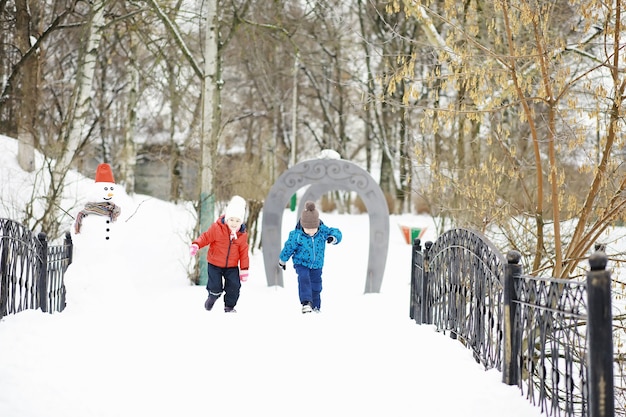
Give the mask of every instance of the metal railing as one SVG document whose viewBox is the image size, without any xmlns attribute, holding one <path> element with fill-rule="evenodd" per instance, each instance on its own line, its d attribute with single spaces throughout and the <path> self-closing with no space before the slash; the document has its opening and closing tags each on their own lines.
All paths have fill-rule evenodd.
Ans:
<svg viewBox="0 0 626 417">
<path fill-rule="evenodd" d="M 46 233 L 35 234 L 19 223 L 8 219 L 0 219 L 0 318 L 10 314 L 14 314 L 27 309 L 40 309 L 44 312 L 62 311 L 65 306 L 65 297 L 64 274 L 72 259 L 73 246 L 70 234 L 66 234 L 64 244 L 49 247 Z"/>
<path fill-rule="evenodd" d="M 481 233 L 466 229 L 454 229 L 443 234 L 434 242 L 427 242 L 423 251 L 419 239 L 414 242 L 411 284 L 410 317 L 420 324 L 429 324 L 459 340 L 473 352 L 474 358 L 488 369 L 495 368 L 503 372 L 503 383 L 519 386 L 531 403 L 539 406 L 549 416 L 614 417 L 612 322 L 610 288 L 610 272 L 606 270 L 607 258 L 602 252 L 596 252 L 590 259 L 591 268 L 585 281 L 567 280 L 523 275 L 518 252 L 510 251 L 505 258 Z"/>
</svg>

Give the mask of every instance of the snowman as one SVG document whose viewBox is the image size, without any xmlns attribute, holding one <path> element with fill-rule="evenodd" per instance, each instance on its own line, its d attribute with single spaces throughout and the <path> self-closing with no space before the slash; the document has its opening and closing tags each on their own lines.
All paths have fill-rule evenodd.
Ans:
<svg viewBox="0 0 626 417">
<path fill-rule="evenodd" d="M 123 223 L 120 219 L 121 210 L 116 198 L 124 194 L 123 188 L 116 186 L 110 164 L 103 163 L 97 166 L 95 181 L 88 192 L 88 201 L 76 216 L 72 234 L 74 249 L 73 261 L 68 268 L 64 278 L 67 294 L 67 308 L 85 307 L 92 311 L 98 309 L 98 302 L 102 301 L 102 307 L 119 299 L 120 287 L 123 283 L 121 277 L 126 265 L 124 244 Z"/>
<path fill-rule="evenodd" d="M 114 231 L 116 222 L 121 212 L 121 208 L 115 204 L 115 196 L 117 189 L 111 168 L 109 164 L 104 163 L 97 166 L 95 181 L 89 193 L 89 201 L 77 215 L 74 225 L 74 236 L 81 235 L 79 240 L 88 240 L 94 245 L 101 247 L 111 246 L 115 244 L 116 239 Z"/>
</svg>

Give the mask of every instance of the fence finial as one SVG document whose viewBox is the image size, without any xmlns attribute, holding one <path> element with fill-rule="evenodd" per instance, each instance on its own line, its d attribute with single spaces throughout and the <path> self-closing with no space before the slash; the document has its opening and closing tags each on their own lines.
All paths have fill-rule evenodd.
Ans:
<svg viewBox="0 0 626 417">
<path fill-rule="evenodd" d="M 507 253 L 506 258 L 508 264 L 518 264 L 521 260 L 521 255 L 520 251 L 512 250 Z"/>
<path fill-rule="evenodd" d="M 608 258 L 605 253 L 600 251 L 595 251 L 589 258 L 589 263 L 592 271 L 599 270 L 605 270 L 608 262 Z"/>
</svg>

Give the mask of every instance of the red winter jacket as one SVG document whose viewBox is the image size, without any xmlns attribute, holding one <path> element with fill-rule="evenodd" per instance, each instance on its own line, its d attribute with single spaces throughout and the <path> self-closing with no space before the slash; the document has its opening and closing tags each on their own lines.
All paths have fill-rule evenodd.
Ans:
<svg viewBox="0 0 626 417">
<path fill-rule="evenodd" d="M 249 266 L 249 257 L 248 253 L 249 247 L 247 240 L 248 236 L 244 223 L 239 229 L 235 240 L 230 241 L 230 229 L 226 223 L 223 214 L 208 229 L 192 242 L 196 244 L 201 248 L 208 245 L 207 261 L 214 266 L 221 268 L 239 266 L 241 270 L 248 270 Z"/>
</svg>

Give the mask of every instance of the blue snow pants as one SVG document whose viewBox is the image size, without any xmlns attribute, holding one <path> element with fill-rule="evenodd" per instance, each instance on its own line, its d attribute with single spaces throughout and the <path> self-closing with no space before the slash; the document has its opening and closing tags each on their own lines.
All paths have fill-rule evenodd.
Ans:
<svg viewBox="0 0 626 417">
<path fill-rule="evenodd" d="M 321 308 L 321 299 L 320 295 L 322 290 L 322 269 L 313 269 L 297 264 L 293 264 L 298 277 L 298 285 L 299 297 L 301 304 L 308 302 L 312 302 L 312 307 L 317 309 Z"/>
</svg>

